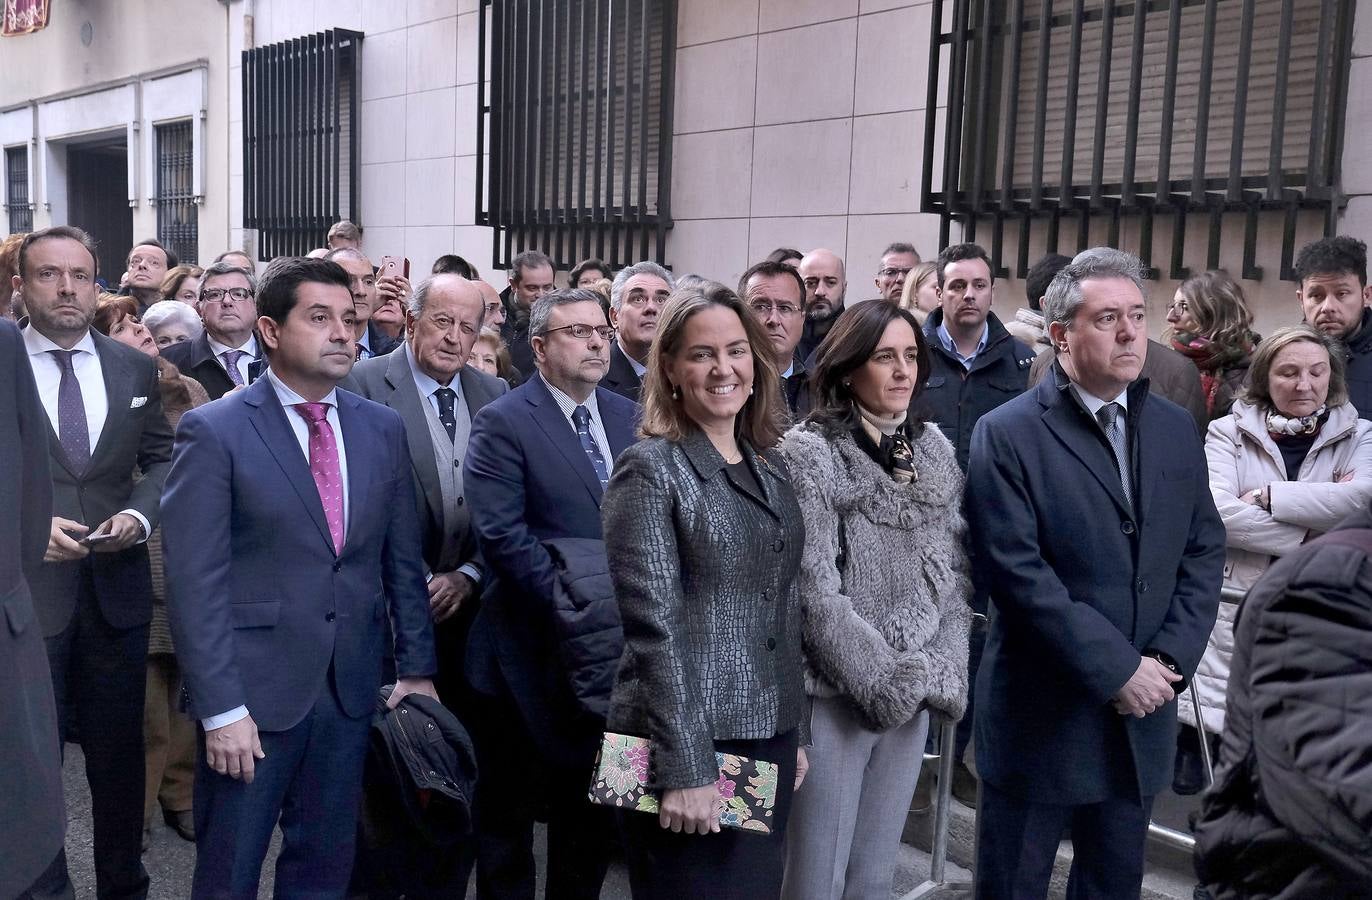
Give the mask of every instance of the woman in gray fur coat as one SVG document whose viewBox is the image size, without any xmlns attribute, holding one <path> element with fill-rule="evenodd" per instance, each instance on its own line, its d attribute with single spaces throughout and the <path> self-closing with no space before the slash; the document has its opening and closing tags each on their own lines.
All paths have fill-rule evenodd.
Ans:
<svg viewBox="0 0 1372 900">
<path fill-rule="evenodd" d="M 901 831 L 918 776 L 931 708 L 957 720 L 966 706 L 970 583 L 960 510 L 963 482 L 951 445 L 938 429 L 910 419 L 909 409 L 922 384 L 928 361 L 922 334 L 908 312 L 875 300 L 847 309 L 818 349 L 811 390 L 817 406 L 805 422 L 791 429 L 781 445 L 805 523 L 806 535 L 798 586 L 805 612 L 803 631 L 807 689 L 812 705 L 807 790 L 796 794 L 788 836 L 783 897 L 789 900 L 889 897 Z"/>
</svg>

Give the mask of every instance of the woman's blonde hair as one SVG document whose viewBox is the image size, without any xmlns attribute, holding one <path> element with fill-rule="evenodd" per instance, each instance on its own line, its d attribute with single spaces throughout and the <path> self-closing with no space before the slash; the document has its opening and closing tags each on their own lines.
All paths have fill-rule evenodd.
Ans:
<svg viewBox="0 0 1372 900">
<path fill-rule="evenodd" d="M 1251 358 L 1247 386 L 1244 393 L 1245 400 L 1264 410 L 1275 410 L 1271 396 L 1269 382 L 1271 368 L 1276 357 L 1281 351 L 1292 344 L 1305 341 L 1322 346 L 1328 354 L 1330 362 L 1330 375 L 1326 406 L 1332 408 L 1348 402 L 1346 375 L 1346 360 L 1342 346 L 1332 338 L 1306 324 L 1279 328 L 1259 344 Z"/>
<path fill-rule="evenodd" d="M 1197 324 L 1199 335 L 1223 346 L 1243 346 L 1250 338 L 1253 319 L 1241 286 L 1224 270 L 1211 270 L 1194 275 L 1182 282 L 1179 288 L 1187 306 L 1187 312 Z M 1174 335 L 1174 330 L 1169 325 L 1164 336 L 1170 340 Z"/>
<path fill-rule="evenodd" d="M 708 280 L 702 285 L 678 289 L 670 296 L 659 317 L 659 324 L 648 356 L 641 397 L 643 410 L 639 433 L 646 437 L 656 436 L 679 442 L 696 426 L 686 413 L 681 402 L 673 396 L 673 387 L 667 375 L 667 363 L 680 351 L 687 322 L 696 314 L 712 306 L 723 306 L 736 314 L 746 334 L 753 362 L 753 389 L 736 419 L 736 434 L 758 450 L 768 449 L 779 441 L 784 430 L 780 376 L 772 359 L 771 344 L 765 332 L 734 292 L 722 284 Z"/>
<path fill-rule="evenodd" d="M 937 275 L 937 264 L 933 261 L 926 261 L 920 263 L 910 270 L 906 277 L 898 304 L 900 308 L 914 313 L 917 308 L 916 297 L 921 286 Z"/>
</svg>

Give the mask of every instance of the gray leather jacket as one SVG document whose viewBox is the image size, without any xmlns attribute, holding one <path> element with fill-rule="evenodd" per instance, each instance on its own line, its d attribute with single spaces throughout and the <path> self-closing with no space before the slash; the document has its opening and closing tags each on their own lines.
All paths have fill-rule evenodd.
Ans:
<svg viewBox="0 0 1372 900">
<path fill-rule="evenodd" d="M 744 445 L 743 453 L 765 497 L 737 482 L 706 435 L 696 430 L 680 443 L 652 437 L 629 448 L 619 457 L 603 503 L 603 523 L 611 573 L 622 617 L 626 647 L 609 707 L 608 727 L 614 731 L 651 737 L 654 743 L 651 783 L 655 789 L 687 788 L 712 783 L 719 776 L 712 743 L 717 740 L 764 739 L 800 726 L 804 713 L 800 603 L 794 586 L 804 542 L 803 519 L 778 456 L 760 455 Z"/>
</svg>

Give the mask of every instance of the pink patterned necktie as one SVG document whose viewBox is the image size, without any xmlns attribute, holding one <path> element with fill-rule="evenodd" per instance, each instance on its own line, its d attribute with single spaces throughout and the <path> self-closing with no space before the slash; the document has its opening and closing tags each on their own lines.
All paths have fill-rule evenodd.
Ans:
<svg viewBox="0 0 1372 900">
<path fill-rule="evenodd" d="M 336 438 L 327 418 L 329 403 L 300 403 L 293 406 L 309 426 L 309 460 L 311 473 L 317 487 L 336 553 L 341 553 L 344 537 L 342 481 Z"/>
</svg>

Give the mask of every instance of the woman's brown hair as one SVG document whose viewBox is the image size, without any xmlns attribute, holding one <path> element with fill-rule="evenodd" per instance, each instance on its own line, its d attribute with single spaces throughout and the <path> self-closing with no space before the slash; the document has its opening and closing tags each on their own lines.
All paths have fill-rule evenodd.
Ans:
<svg viewBox="0 0 1372 900">
<path fill-rule="evenodd" d="M 646 437 L 656 436 L 679 442 L 696 426 L 685 412 L 682 403 L 673 397 L 673 388 L 666 374 L 666 363 L 680 351 L 687 322 L 696 314 L 712 306 L 726 307 L 737 315 L 746 334 L 753 361 L 753 389 L 736 419 L 736 433 L 756 450 L 768 449 L 779 441 L 784 431 L 783 400 L 780 376 L 772 359 L 770 341 L 755 317 L 748 312 L 737 294 L 724 285 L 711 281 L 694 287 L 680 288 L 670 296 L 659 317 L 658 328 L 648 356 L 641 398 L 643 411 L 639 432 Z"/>
<path fill-rule="evenodd" d="M 915 336 L 917 369 L 910 398 L 912 407 L 922 391 L 930 372 L 930 359 L 924 335 L 910 311 L 884 301 L 865 301 L 849 307 L 840 315 L 815 352 L 815 365 L 810 377 L 813 408 L 806 420 L 830 438 L 856 426 L 855 396 L 848 382 L 851 375 L 869 361 L 890 324 L 901 319 L 910 326 Z M 912 413 L 910 417 L 912 436 L 919 436 L 924 424 Z"/>
<path fill-rule="evenodd" d="M 1247 385 L 1242 399 L 1265 411 L 1275 410 L 1269 386 L 1271 368 L 1277 355 L 1289 345 L 1303 341 L 1315 344 L 1325 349 L 1330 360 L 1330 376 L 1325 406 L 1332 408 L 1348 402 L 1345 355 L 1341 343 L 1306 324 L 1279 328 L 1260 343 L 1251 358 Z"/>
<path fill-rule="evenodd" d="M 111 329 L 119 322 L 126 318 L 138 319 L 138 306 L 136 301 L 132 296 L 102 293 L 99 297 L 92 326 L 102 335 L 109 336 Z"/>
<path fill-rule="evenodd" d="M 1212 270 L 1199 273 L 1188 278 L 1180 284 L 1179 291 L 1185 300 L 1187 312 L 1197 323 L 1199 337 L 1207 338 L 1225 347 L 1245 345 L 1251 338 L 1253 319 L 1241 286 L 1224 270 Z M 1165 333 L 1168 339 L 1173 338 L 1174 330 L 1169 326 Z"/>
</svg>

